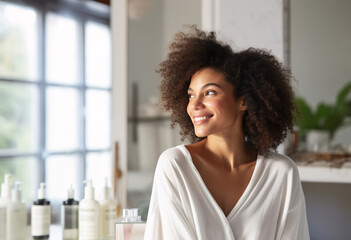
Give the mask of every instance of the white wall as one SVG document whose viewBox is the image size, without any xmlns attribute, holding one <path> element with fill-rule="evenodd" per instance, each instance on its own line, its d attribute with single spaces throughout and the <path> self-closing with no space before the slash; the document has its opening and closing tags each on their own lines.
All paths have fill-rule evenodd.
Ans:
<svg viewBox="0 0 351 240">
<path fill-rule="evenodd" d="M 228 1 L 218 1 L 217 8 L 216 29 L 225 41 L 229 42 L 234 49 L 245 49 L 249 47 L 264 48 L 271 51 L 278 58 L 283 61 L 284 46 L 283 21 L 283 0 L 267 0 L 263 1 L 259 0 L 242 0 Z"/>
</svg>

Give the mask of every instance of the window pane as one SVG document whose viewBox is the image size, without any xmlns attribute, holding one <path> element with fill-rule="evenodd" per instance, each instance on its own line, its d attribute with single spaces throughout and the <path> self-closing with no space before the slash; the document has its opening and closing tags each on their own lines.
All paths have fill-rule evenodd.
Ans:
<svg viewBox="0 0 351 240">
<path fill-rule="evenodd" d="M 81 125 L 79 120 L 81 115 L 80 109 L 81 107 L 80 100 L 80 96 L 78 90 L 68 88 L 60 87 L 48 87 L 46 92 L 47 96 L 46 111 L 46 122 L 47 126 L 46 141 L 47 141 L 46 146 L 49 151 L 58 151 L 62 150 L 64 151 L 75 150 L 81 147 L 80 140 L 81 129 Z"/>
<path fill-rule="evenodd" d="M 111 47 L 110 34 L 109 27 L 105 25 L 92 22 L 88 22 L 86 25 L 86 45 L 85 49 L 86 55 L 86 81 L 87 85 L 91 86 L 100 87 L 111 87 Z"/>
<path fill-rule="evenodd" d="M 38 163 L 38 159 L 33 157 L 19 157 L 15 158 L 10 158 L 0 159 L 0 181 L 2 184 L 4 176 L 7 172 L 14 176 L 14 181 L 19 181 L 23 184 L 21 186 L 22 188 L 22 198 L 26 203 L 30 203 L 37 197 L 36 190 L 37 186 L 39 173 L 38 171 L 39 167 Z"/>
<path fill-rule="evenodd" d="M 99 199 L 100 197 L 101 199 L 102 188 L 104 185 L 106 176 L 108 179 L 110 185 L 112 181 L 112 163 L 111 152 L 103 152 L 101 153 L 88 153 L 86 159 L 86 179 L 91 179 L 95 188 L 95 197 Z"/>
<path fill-rule="evenodd" d="M 39 133 L 38 122 L 38 90 L 36 86 L 25 84 L 20 84 L 12 82 L 0 82 L 0 152 L 13 150 L 24 151 L 33 151 L 38 149 L 38 137 Z"/>
<path fill-rule="evenodd" d="M 110 96 L 110 92 L 101 90 L 87 90 L 86 95 L 86 144 L 88 149 L 95 149 L 108 148 L 110 147 L 111 137 L 110 133 L 111 131 L 111 125 L 110 121 L 111 115 L 111 109 L 110 105 L 111 103 Z"/>
<path fill-rule="evenodd" d="M 52 13 L 48 13 L 46 19 L 46 39 L 47 43 L 46 56 L 46 77 L 48 82 L 67 84 L 75 84 L 79 82 L 78 45 L 78 24 L 71 18 L 60 16 Z"/>
<path fill-rule="evenodd" d="M 21 79 L 26 80 L 38 80 L 38 45 L 37 41 L 38 29 L 38 16 L 34 9 L 33 9 L 4 2 L 0 2 L 0 77 Z"/>
<path fill-rule="evenodd" d="M 80 170 L 82 168 L 80 165 L 81 159 L 79 155 L 59 155 L 48 157 L 46 161 L 46 182 L 47 196 L 49 200 L 56 201 L 62 201 L 67 199 L 67 190 L 70 186 L 72 184 L 75 191 L 75 199 L 80 199 L 82 186 L 80 174 L 82 174 Z"/>
</svg>

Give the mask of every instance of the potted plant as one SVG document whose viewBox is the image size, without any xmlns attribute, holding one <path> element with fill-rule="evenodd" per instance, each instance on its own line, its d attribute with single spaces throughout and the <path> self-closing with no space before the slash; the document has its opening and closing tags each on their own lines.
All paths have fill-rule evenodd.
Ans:
<svg viewBox="0 0 351 240">
<path fill-rule="evenodd" d="M 337 95 L 335 104 L 329 104 L 322 102 L 318 104 L 315 110 L 308 104 L 304 98 L 298 97 L 295 98 L 297 110 L 295 120 L 295 126 L 297 126 L 299 130 L 299 135 L 303 140 L 309 132 L 313 133 L 320 132 L 326 137 L 326 134 L 329 135 L 329 139 L 333 138 L 336 131 L 340 128 L 351 124 L 351 82 L 350 82 L 343 86 Z"/>
</svg>

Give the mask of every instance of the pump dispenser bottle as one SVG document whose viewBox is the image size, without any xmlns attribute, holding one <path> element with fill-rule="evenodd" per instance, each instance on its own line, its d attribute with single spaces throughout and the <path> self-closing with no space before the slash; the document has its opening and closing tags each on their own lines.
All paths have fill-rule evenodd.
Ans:
<svg viewBox="0 0 351 240">
<path fill-rule="evenodd" d="M 114 235 L 115 221 L 117 216 L 117 212 L 116 203 L 111 198 L 111 189 L 108 185 L 108 180 L 109 179 L 105 178 L 105 185 L 103 188 L 103 197 L 101 201 L 100 200 L 101 210 L 101 222 L 100 220 L 101 226 L 101 238 L 104 239 L 113 239 Z"/>
<path fill-rule="evenodd" d="M 74 190 L 72 186 L 72 184 L 69 189 L 67 191 L 68 198 L 65 202 L 64 200 L 63 202 L 61 210 L 62 232 L 62 234 L 63 240 L 78 240 L 79 236 L 78 227 L 78 218 L 79 202 L 75 200 L 74 199 Z"/>
<path fill-rule="evenodd" d="M 0 240 L 6 240 L 7 238 L 8 233 L 9 229 L 9 225 L 7 223 L 8 208 L 11 203 L 11 198 L 12 180 L 13 176 L 10 174 L 5 174 L 4 181 L 4 182 L 1 186 L 0 210 Z"/>
<path fill-rule="evenodd" d="M 80 240 L 100 240 L 100 205 L 94 198 L 94 189 L 92 185 L 92 180 L 86 180 L 85 182 L 87 184 L 84 190 L 84 199 L 80 202 L 79 211 L 79 236 Z"/>
<path fill-rule="evenodd" d="M 26 238 L 27 236 L 26 232 L 27 226 L 27 209 L 26 205 L 22 202 L 21 190 L 20 187 L 21 183 L 16 181 L 14 189 L 12 189 L 12 200 L 8 208 L 7 214 L 8 232 L 8 240 L 22 240 Z"/>
<path fill-rule="evenodd" d="M 32 235 L 34 239 L 47 239 L 49 238 L 51 219 L 51 212 L 50 201 L 46 200 L 45 197 L 45 183 L 40 183 L 40 187 L 38 191 L 38 200 L 34 202 L 32 208 L 31 219 Z"/>
</svg>

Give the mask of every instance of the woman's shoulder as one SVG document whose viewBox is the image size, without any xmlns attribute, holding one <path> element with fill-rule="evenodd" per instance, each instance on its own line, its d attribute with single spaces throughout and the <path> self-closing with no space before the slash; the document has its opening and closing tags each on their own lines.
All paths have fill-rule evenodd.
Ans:
<svg viewBox="0 0 351 240">
<path fill-rule="evenodd" d="M 298 184 L 300 181 L 300 176 L 299 171 L 296 164 L 295 163 L 291 158 L 285 155 L 274 152 L 269 152 L 264 158 L 264 164 L 265 168 L 266 176 L 268 176 L 276 182 L 280 182 L 282 184 L 286 181 L 290 182 L 294 184 Z"/>
<path fill-rule="evenodd" d="M 270 168 L 275 169 L 281 171 L 298 171 L 296 164 L 291 158 L 285 155 L 275 152 L 271 151 L 264 157 L 265 161 Z"/>
<path fill-rule="evenodd" d="M 161 153 L 160 158 L 161 159 L 166 159 L 170 160 L 171 159 L 175 160 L 180 159 L 184 159 L 186 157 L 185 150 L 186 150 L 184 145 L 177 145 L 179 146 L 172 147 L 165 150 Z"/>
<path fill-rule="evenodd" d="M 187 151 L 184 145 L 180 145 L 173 147 L 169 148 L 162 152 L 158 160 L 157 166 L 160 168 L 172 167 L 175 165 L 179 165 L 179 163 L 188 160 L 189 156 L 188 157 Z"/>
</svg>

